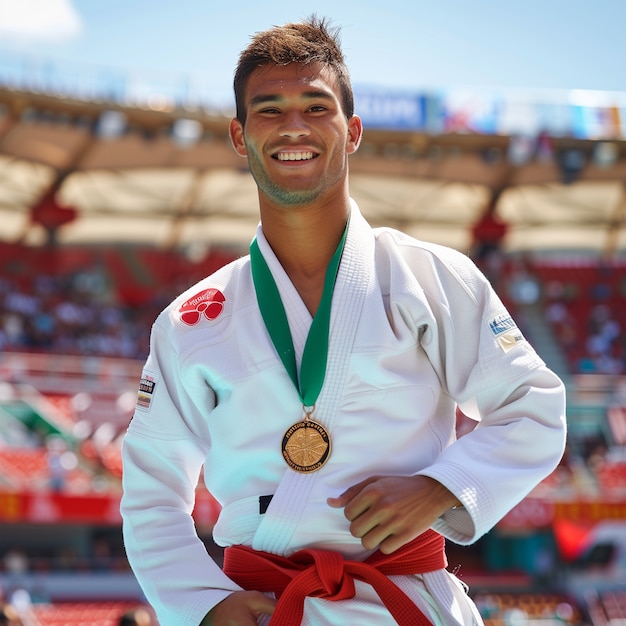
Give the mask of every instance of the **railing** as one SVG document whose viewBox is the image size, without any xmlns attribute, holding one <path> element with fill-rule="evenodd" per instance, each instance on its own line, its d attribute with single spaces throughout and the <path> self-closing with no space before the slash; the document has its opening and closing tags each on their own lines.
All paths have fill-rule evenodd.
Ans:
<svg viewBox="0 0 626 626">
<path fill-rule="evenodd" d="M 530 135 L 545 132 L 555 136 L 571 136 L 588 139 L 622 139 L 626 131 L 623 122 L 626 105 L 626 92 L 586 90 L 522 89 L 470 89 L 463 87 L 424 89 L 418 85 L 411 91 L 372 87 L 355 84 L 355 108 L 368 127 L 405 130 L 477 132 L 483 134 L 517 134 Z M 232 112 L 234 103 L 230 83 L 220 87 L 206 75 L 183 72 L 150 71 L 100 65 L 16 53 L 0 48 L 0 84 L 10 88 L 99 102 L 117 103 L 123 106 L 136 106 L 165 111 L 177 108 Z"/>
<path fill-rule="evenodd" d="M 93 356 L 76 356 L 40 353 L 20 352 L 0 352 L 0 382 L 31 385 L 43 393 L 67 393 L 92 392 L 100 394 L 119 394 L 130 391 L 136 392 L 143 362 L 131 359 L 113 358 Z"/>
</svg>

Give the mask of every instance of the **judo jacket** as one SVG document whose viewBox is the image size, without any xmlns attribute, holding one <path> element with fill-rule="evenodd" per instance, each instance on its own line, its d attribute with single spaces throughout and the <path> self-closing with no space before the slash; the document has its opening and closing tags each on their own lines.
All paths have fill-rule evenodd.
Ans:
<svg viewBox="0 0 626 626">
<path fill-rule="evenodd" d="M 427 475 L 444 484 L 463 504 L 440 517 L 433 529 L 458 544 L 469 544 L 481 537 L 558 465 L 565 446 L 565 396 L 563 384 L 529 344 L 483 274 L 468 257 L 452 249 L 426 243 L 389 228 L 371 228 L 353 201 L 349 229 L 333 292 L 326 376 L 312 416 L 329 432 L 333 447 L 325 465 L 313 473 L 300 473 L 287 466 L 280 449 L 284 433 L 304 415 L 299 396 L 272 343 L 260 314 L 248 255 L 232 262 L 184 292 L 161 313 L 152 328 L 150 353 L 143 372 L 136 409 L 123 443 L 123 532 L 129 562 L 162 626 L 197 626 L 208 610 L 238 588 L 209 556 L 196 533 L 192 517 L 195 491 L 202 469 L 207 488 L 222 506 L 213 537 L 222 546 L 241 545 L 283 556 L 304 548 L 335 550 L 351 559 L 364 560 L 370 554 L 350 532 L 343 510 L 329 507 L 326 499 L 373 475 Z M 467 614 L 476 613 L 457 580 L 445 570 L 431 575 L 401 577 L 396 583 L 438 624 L 468 623 Z M 303 624 L 391 624 L 383 606 L 368 586 L 359 582 L 355 599 L 334 603 L 307 597 Z M 298 368 L 312 318 L 258 227 L 257 242 L 277 285 L 289 322 Z M 457 439 L 455 432 L 456 407 L 478 422 L 475 429 Z M 267 511 L 262 512 L 258 501 L 272 495 Z"/>
</svg>

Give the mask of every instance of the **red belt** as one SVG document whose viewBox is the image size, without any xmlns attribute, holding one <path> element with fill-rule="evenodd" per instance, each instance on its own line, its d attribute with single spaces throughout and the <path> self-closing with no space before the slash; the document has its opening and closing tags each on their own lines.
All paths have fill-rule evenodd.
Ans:
<svg viewBox="0 0 626 626">
<path fill-rule="evenodd" d="M 445 539 L 433 530 L 429 530 L 390 555 L 377 551 L 363 562 L 347 560 L 338 552 L 313 549 L 306 549 L 296 552 L 288 558 L 254 550 L 245 546 L 233 546 L 226 549 L 224 555 L 224 572 L 242 588 L 266 592 L 274 592 L 278 601 L 270 623 L 273 626 L 293 626 L 302 622 L 305 597 L 316 597 L 334 601 L 351 599 L 355 594 L 354 578 L 367 583 L 374 588 L 391 614 L 400 626 L 431 626 L 431 622 L 404 592 L 387 578 L 392 575 L 420 574 L 444 568 L 448 565 L 444 550 Z"/>
</svg>

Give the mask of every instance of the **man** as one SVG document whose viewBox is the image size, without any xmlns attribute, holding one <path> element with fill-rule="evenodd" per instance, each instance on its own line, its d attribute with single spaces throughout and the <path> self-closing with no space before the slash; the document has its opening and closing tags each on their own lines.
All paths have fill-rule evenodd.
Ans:
<svg viewBox="0 0 626 626">
<path fill-rule="evenodd" d="M 314 18 L 257 34 L 240 58 L 234 81 L 237 113 L 229 128 L 235 151 L 247 160 L 258 189 L 261 222 L 248 255 L 228 265 L 178 297 L 155 321 L 137 407 L 124 442 L 124 535 L 130 563 L 162 626 L 282 624 L 283 625 L 480 624 L 480 616 L 457 579 L 447 572 L 442 537 L 467 545 L 479 538 L 555 467 L 563 453 L 565 433 L 563 385 L 526 342 L 486 280 L 465 256 L 447 248 L 418 241 L 391 229 L 371 229 L 351 199 L 348 184 L 348 157 L 358 149 L 363 127 L 353 111 L 352 91 L 335 31 L 324 20 Z M 226 548 L 223 571 L 209 558 L 195 532 L 191 514 L 197 480 L 203 465 L 206 485 L 222 506 L 213 537 Z M 455 441 L 456 407 L 480 422 L 472 432 Z"/>
</svg>

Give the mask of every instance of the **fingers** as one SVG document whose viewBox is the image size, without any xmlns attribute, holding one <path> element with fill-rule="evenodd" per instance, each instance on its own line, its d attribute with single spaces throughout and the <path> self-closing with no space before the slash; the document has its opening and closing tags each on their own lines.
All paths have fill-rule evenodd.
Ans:
<svg viewBox="0 0 626 626">
<path fill-rule="evenodd" d="M 397 511 L 393 501 L 389 500 L 388 496 L 377 481 L 368 481 L 362 488 L 346 505 L 344 509 L 344 515 L 351 522 L 350 531 L 353 536 L 361 539 L 362 545 L 369 550 L 377 547 L 390 537 L 396 530 L 395 526 Z"/>
<path fill-rule="evenodd" d="M 417 537 L 421 532 L 413 531 L 415 532 L 393 534 L 382 540 L 378 546 L 378 549 L 384 554 L 391 554 Z"/>
<path fill-rule="evenodd" d="M 389 529 L 383 525 L 373 525 L 371 526 L 363 520 L 359 519 L 357 524 L 353 522 L 350 526 L 350 531 L 353 536 L 361 539 L 361 543 L 365 549 L 370 550 L 375 549 L 381 545 L 389 536 Z"/>
<path fill-rule="evenodd" d="M 373 476 L 349 488 L 337 498 L 328 498 L 329 505 L 338 508 L 343 507 L 345 516 L 350 522 L 350 533 L 360 539 L 363 546 L 369 550 L 379 548 L 385 555 L 393 552 L 407 543 L 429 528 L 439 515 L 457 502 L 456 497 L 437 481 L 424 476 L 393 477 Z"/>
<path fill-rule="evenodd" d="M 392 507 L 381 506 L 381 501 L 384 496 L 380 489 L 376 487 L 380 477 L 374 476 L 357 483 L 348 489 L 338 497 L 328 499 L 328 504 L 336 508 L 344 507 L 344 515 L 351 522 L 350 531 L 353 536 L 361 539 L 363 546 L 367 549 L 374 549 L 388 537 L 389 530 L 385 523 L 393 513 Z"/>
<path fill-rule="evenodd" d="M 352 500 L 359 495 L 362 490 L 370 484 L 376 481 L 379 478 L 374 476 L 364 480 L 354 485 L 349 488 L 339 496 L 335 498 L 328 498 L 327 501 L 330 506 L 334 508 L 340 508 L 344 507 Z"/>
</svg>

